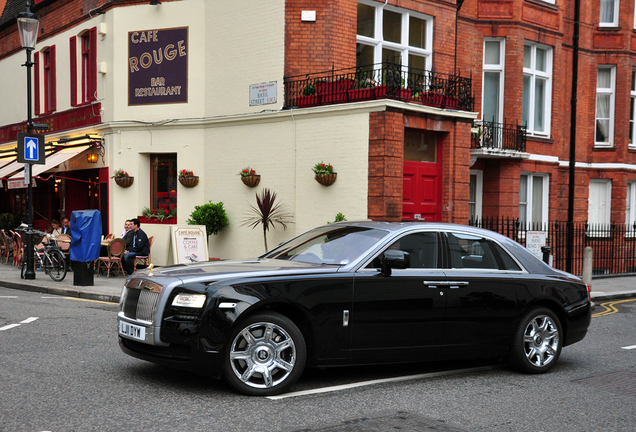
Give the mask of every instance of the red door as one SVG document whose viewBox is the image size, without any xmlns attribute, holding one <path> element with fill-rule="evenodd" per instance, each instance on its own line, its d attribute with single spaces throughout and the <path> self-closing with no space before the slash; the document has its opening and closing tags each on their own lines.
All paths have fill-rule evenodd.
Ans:
<svg viewBox="0 0 636 432">
<path fill-rule="evenodd" d="M 442 193 L 442 172 L 441 153 L 436 134 L 416 130 L 406 129 L 405 134 L 405 157 L 403 175 L 403 221 L 414 220 L 441 221 Z"/>
</svg>

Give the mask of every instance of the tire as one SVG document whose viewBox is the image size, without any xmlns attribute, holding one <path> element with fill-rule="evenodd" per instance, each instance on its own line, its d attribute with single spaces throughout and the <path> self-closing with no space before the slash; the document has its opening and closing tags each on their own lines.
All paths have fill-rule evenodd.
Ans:
<svg viewBox="0 0 636 432">
<path fill-rule="evenodd" d="M 50 250 L 48 254 L 50 261 L 44 258 L 45 262 L 46 271 L 49 276 L 55 281 L 60 282 L 65 278 L 67 271 L 65 259 L 64 255 L 58 250 Z"/>
<path fill-rule="evenodd" d="M 511 367 L 526 373 L 536 374 L 548 372 L 557 361 L 560 355 L 563 343 L 563 335 L 561 323 L 557 317 L 551 310 L 541 307 L 532 310 L 523 317 L 515 333 L 511 349 L 509 360 Z"/>
<path fill-rule="evenodd" d="M 238 391 L 244 394 L 254 396 L 265 396 L 279 394 L 285 391 L 298 380 L 302 373 L 306 362 L 306 345 L 302 333 L 290 319 L 278 313 L 270 312 L 257 314 L 249 317 L 243 321 L 231 332 L 225 352 L 224 369 L 223 373 L 227 382 Z"/>
</svg>

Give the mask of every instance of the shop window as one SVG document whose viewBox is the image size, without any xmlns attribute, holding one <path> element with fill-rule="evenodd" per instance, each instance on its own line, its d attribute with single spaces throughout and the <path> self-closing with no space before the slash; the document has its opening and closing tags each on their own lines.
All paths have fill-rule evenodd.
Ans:
<svg viewBox="0 0 636 432">
<path fill-rule="evenodd" d="M 162 211 L 176 215 L 177 205 L 177 154 L 152 154 L 150 158 L 151 162 L 151 209 L 154 210 Z"/>
</svg>

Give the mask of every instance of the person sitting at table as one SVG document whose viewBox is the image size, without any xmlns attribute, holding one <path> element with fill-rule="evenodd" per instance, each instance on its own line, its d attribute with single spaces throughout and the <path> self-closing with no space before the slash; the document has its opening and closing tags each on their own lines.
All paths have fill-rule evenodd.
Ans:
<svg viewBox="0 0 636 432">
<path fill-rule="evenodd" d="M 70 225 L 70 221 L 68 217 L 64 217 L 62 220 L 61 233 L 70 235 L 71 234 Z"/>
<path fill-rule="evenodd" d="M 55 239 L 58 235 L 62 234 L 62 229 L 61 229 L 59 221 L 55 220 L 52 220 L 50 225 L 50 229 L 49 234 L 50 234 L 50 238 Z"/>
<path fill-rule="evenodd" d="M 133 225 L 132 221 L 130 220 L 126 220 L 124 226 L 124 230 L 122 233 L 121 238 L 125 241 L 126 245 L 127 248 L 131 247 L 134 234 L 134 230 L 132 229 Z"/>
<path fill-rule="evenodd" d="M 147 256 L 150 251 L 150 246 L 148 238 L 145 232 L 140 227 L 139 219 L 135 218 L 131 220 L 133 227 L 131 231 L 133 231 L 133 240 L 130 247 L 126 248 L 122 261 L 122 265 L 126 274 L 129 275 L 133 273 L 135 256 Z"/>
</svg>

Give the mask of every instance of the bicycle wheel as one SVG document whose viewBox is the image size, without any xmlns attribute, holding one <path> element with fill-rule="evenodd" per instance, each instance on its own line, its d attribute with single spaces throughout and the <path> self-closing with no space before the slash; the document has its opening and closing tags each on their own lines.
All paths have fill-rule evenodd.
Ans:
<svg viewBox="0 0 636 432">
<path fill-rule="evenodd" d="M 61 281 L 65 278 L 67 271 L 65 259 L 63 254 L 58 250 L 52 250 L 47 253 L 48 257 L 45 258 L 45 269 L 47 274 L 55 281 Z"/>
</svg>

